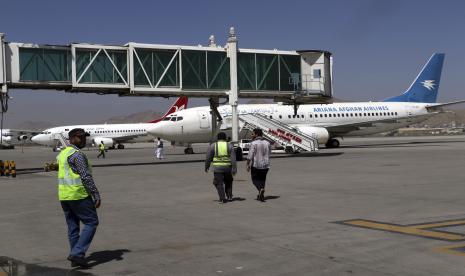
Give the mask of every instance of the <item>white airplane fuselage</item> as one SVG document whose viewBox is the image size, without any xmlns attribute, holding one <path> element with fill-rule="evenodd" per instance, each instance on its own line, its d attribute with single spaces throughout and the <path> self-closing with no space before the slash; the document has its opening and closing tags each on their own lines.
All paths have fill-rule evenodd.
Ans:
<svg viewBox="0 0 465 276">
<path fill-rule="evenodd" d="M 90 146 L 94 144 L 100 144 L 100 141 L 103 141 L 107 147 L 113 146 L 115 144 L 119 143 L 120 139 L 124 138 L 124 142 L 144 142 L 153 141 L 153 137 L 147 133 L 147 129 L 153 125 L 153 123 L 139 123 L 135 124 L 106 124 L 84 125 L 61 126 L 48 129 L 37 135 L 32 138 L 32 141 L 39 144 L 49 146 L 56 146 L 57 142 L 57 139 L 55 135 L 63 135 L 64 139 L 68 139 L 68 132 L 75 128 L 81 128 L 91 135 L 87 139 L 87 145 Z M 126 139 L 127 136 L 135 138 Z"/>
<path fill-rule="evenodd" d="M 425 120 L 435 113 L 428 112 L 426 108 L 429 104 L 425 103 L 403 102 L 357 102 L 351 103 L 317 104 L 301 105 L 295 117 L 293 106 L 277 104 L 250 104 L 239 105 L 238 110 L 239 115 L 254 113 L 263 115 L 295 128 L 307 126 L 313 127 L 328 128 L 339 125 L 345 125 L 375 122 L 372 126 L 362 127 L 342 133 L 329 133 L 330 137 L 353 136 L 361 136 L 390 131 Z M 210 106 L 192 108 L 174 113 L 169 117 L 179 119 L 162 121 L 148 129 L 148 132 L 155 136 L 168 140 L 186 144 L 208 142 L 212 140 L 212 127 Z M 217 109 L 223 118 L 222 129 L 230 133 L 231 119 L 231 108 L 228 104 Z"/>
</svg>

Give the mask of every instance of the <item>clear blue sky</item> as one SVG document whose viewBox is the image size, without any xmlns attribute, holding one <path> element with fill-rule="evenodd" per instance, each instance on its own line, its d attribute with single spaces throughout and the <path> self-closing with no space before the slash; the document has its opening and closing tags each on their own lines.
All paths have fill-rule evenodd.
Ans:
<svg viewBox="0 0 465 276">
<path fill-rule="evenodd" d="M 207 43 L 210 34 L 216 34 L 218 44 L 224 45 L 229 26 L 236 26 L 240 47 L 248 48 L 294 50 L 299 49 L 322 49 L 331 51 L 334 56 L 334 92 L 336 97 L 349 100 L 380 100 L 403 92 L 433 52 L 446 52 L 446 57 L 440 89 L 439 101 L 465 99 L 464 83 L 465 72 L 465 1 L 428 1 L 369 0 L 289 1 L 145 1 L 138 0 L 124 1 L 45 1 L 4 1 L 1 6 L 0 31 L 6 33 L 6 41 L 57 44 L 67 44 L 74 42 L 112 44 L 123 44 L 129 42 L 194 45 Z M 11 94 L 14 98 L 10 103 L 10 110 L 6 117 L 6 125 L 12 126 L 23 121 L 50 121 L 57 124 L 89 123 L 117 115 L 123 115 L 153 109 L 162 111 L 174 99 L 150 98 L 124 98 L 49 91 L 12 90 Z M 206 99 L 191 99 L 191 105 L 203 105 L 207 103 Z"/>
</svg>

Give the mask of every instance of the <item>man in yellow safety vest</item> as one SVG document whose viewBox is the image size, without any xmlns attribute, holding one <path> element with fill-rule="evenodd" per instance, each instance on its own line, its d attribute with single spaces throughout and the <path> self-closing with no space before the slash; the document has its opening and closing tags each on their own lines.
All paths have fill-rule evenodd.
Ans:
<svg viewBox="0 0 465 276">
<path fill-rule="evenodd" d="M 97 157 L 98 158 L 100 158 L 100 156 L 103 156 L 104 160 L 105 158 L 105 146 L 103 141 L 101 141 L 101 143 L 99 145 L 99 153 Z"/>
<path fill-rule="evenodd" d="M 237 171 L 236 157 L 234 149 L 230 143 L 226 141 L 227 137 L 223 131 L 217 134 L 218 141 L 212 144 L 207 152 L 205 164 L 205 172 L 209 172 L 210 165 L 212 165 L 214 169 L 214 175 L 213 184 L 216 188 L 219 196 L 219 203 L 225 203 L 233 200 L 232 189 L 233 177 Z"/>
<path fill-rule="evenodd" d="M 101 205 L 100 193 L 94 183 L 91 170 L 91 166 L 86 156 L 81 150 L 86 144 L 86 136 L 90 135 L 80 128 L 76 128 L 69 132 L 69 140 L 71 145 L 61 151 L 57 157 L 58 169 L 58 195 L 62 208 L 64 212 L 68 228 L 68 236 L 70 247 L 70 253 L 68 257 L 72 267 L 89 268 L 85 255 L 90 245 L 97 228 L 99 222 L 96 209 Z M 80 233 L 80 225 L 81 222 L 85 225 Z"/>
</svg>

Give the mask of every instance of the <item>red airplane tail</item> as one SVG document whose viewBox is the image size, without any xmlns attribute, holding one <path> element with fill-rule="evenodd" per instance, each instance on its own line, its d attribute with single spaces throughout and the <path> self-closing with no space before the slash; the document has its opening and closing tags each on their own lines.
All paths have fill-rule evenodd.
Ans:
<svg viewBox="0 0 465 276">
<path fill-rule="evenodd" d="M 150 123 L 156 123 L 163 120 L 166 117 L 171 114 L 176 112 L 187 108 L 188 98 L 189 97 L 184 96 L 180 96 L 175 102 L 161 118 L 151 121 L 147 122 Z"/>
</svg>

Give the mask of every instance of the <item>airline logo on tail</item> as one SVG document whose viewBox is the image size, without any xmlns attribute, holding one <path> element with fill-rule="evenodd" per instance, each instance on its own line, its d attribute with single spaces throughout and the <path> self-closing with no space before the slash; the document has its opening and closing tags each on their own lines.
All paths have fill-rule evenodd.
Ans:
<svg viewBox="0 0 465 276">
<path fill-rule="evenodd" d="M 166 117 L 171 114 L 187 108 L 188 98 L 185 96 L 180 96 L 176 101 L 161 118 L 148 122 L 149 123 L 156 123 L 162 120 Z"/>
<path fill-rule="evenodd" d="M 426 80 L 420 83 L 423 84 L 423 88 L 424 87 L 431 91 L 432 90 L 435 88 L 436 84 L 435 85 L 434 80 Z"/>
</svg>

